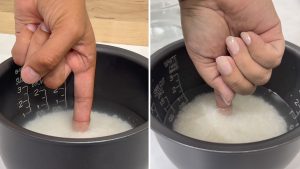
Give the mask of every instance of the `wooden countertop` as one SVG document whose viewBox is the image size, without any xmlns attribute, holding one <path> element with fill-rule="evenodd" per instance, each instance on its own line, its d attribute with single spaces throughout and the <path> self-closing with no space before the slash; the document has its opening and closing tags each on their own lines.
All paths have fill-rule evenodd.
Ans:
<svg viewBox="0 0 300 169">
<path fill-rule="evenodd" d="M 87 0 L 87 8 L 93 26 L 97 42 L 116 43 L 132 45 L 137 45 L 148 46 L 148 0 Z M 14 34 L 14 27 L 13 0 L 0 0 L 0 33 L 5 33 Z"/>
</svg>

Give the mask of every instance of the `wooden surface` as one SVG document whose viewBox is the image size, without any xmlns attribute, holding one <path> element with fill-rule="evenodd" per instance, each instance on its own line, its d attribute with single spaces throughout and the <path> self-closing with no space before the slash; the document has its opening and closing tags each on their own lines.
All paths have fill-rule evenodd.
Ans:
<svg viewBox="0 0 300 169">
<path fill-rule="evenodd" d="M 97 41 L 101 42 L 126 44 L 133 45 L 137 45 L 148 46 L 148 0 L 86 0 L 87 8 L 94 30 Z M 13 4 L 13 0 L 0 0 L 0 33 L 7 33 L 14 34 L 14 23 Z"/>
</svg>

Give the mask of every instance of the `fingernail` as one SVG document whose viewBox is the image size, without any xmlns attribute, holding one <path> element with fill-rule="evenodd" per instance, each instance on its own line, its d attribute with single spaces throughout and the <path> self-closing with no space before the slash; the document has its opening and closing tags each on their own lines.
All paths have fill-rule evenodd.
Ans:
<svg viewBox="0 0 300 169">
<path fill-rule="evenodd" d="M 221 94 L 221 97 L 226 105 L 229 106 L 231 105 L 232 101 L 232 100 L 227 99 L 223 96 Z"/>
<path fill-rule="evenodd" d="M 241 38 L 242 38 L 246 45 L 250 45 L 251 43 L 251 39 L 248 33 L 244 32 L 241 33 Z"/>
<path fill-rule="evenodd" d="M 27 66 L 23 68 L 21 73 L 22 77 L 22 79 L 23 79 L 25 83 L 32 84 L 40 80 L 41 78 L 41 76 L 35 71 L 31 68 L 31 67 Z"/>
<path fill-rule="evenodd" d="M 234 55 L 238 53 L 239 51 L 239 46 L 235 38 L 231 36 L 230 36 L 226 38 L 226 44 L 228 48 L 228 49 L 232 55 Z"/>
<path fill-rule="evenodd" d="M 229 99 L 225 99 L 225 97 L 218 93 L 216 93 L 215 96 L 216 100 L 216 104 L 218 108 L 223 109 L 227 109 L 231 107 L 230 104 L 231 106 L 231 101 Z"/>
<path fill-rule="evenodd" d="M 41 23 L 40 26 L 41 30 L 43 30 L 45 32 L 49 33 L 50 32 L 48 28 L 45 24 L 46 23 Z"/>
<path fill-rule="evenodd" d="M 35 32 L 37 28 L 38 27 L 34 24 L 27 24 L 26 26 L 28 30 L 32 31 L 30 32 Z"/>
<path fill-rule="evenodd" d="M 221 75 L 227 76 L 231 74 L 233 70 L 232 71 L 232 67 L 230 63 L 229 62 L 228 58 L 225 56 L 221 56 L 216 58 L 217 68 Z"/>
</svg>

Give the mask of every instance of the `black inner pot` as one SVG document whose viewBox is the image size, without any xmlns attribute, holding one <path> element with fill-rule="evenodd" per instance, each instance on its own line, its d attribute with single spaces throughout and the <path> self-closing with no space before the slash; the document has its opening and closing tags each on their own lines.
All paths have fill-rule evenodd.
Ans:
<svg viewBox="0 0 300 169">
<path fill-rule="evenodd" d="M 265 86 L 257 88 L 255 94 L 261 96 L 267 101 L 271 103 L 280 113 L 287 122 L 289 132 L 281 136 L 271 139 L 255 143 L 235 144 L 221 144 L 205 142 L 187 137 L 172 130 L 173 123 L 180 108 L 185 105 L 196 96 L 202 93 L 212 92 L 212 90 L 199 75 L 188 55 L 183 41 L 180 40 L 156 52 L 151 58 L 151 112 L 152 116 L 151 123 L 151 127 L 157 132 L 177 142 L 194 147 L 208 150 L 227 151 L 248 151 L 266 148 L 291 140 L 299 135 L 300 131 L 299 125 L 300 117 L 299 118 L 300 110 L 300 56 L 299 49 L 295 46 L 287 42 L 286 50 L 281 65 L 277 68 L 273 70 L 272 78 Z M 296 130 L 299 132 L 291 132 Z"/>
<path fill-rule="evenodd" d="M 97 45 L 97 63 L 95 85 L 94 91 L 93 110 L 107 113 L 117 115 L 124 120 L 128 121 L 131 125 L 139 130 L 147 128 L 148 114 L 148 80 L 147 59 L 137 54 L 118 48 L 101 45 Z M 20 77 L 20 67 L 14 64 L 11 58 L 1 65 L 0 70 L 0 81 L 2 85 L 0 89 L 1 96 L 0 99 L 0 111 L 5 123 L 14 128 L 32 134 L 37 134 L 26 130 L 20 127 L 25 123 L 32 119 L 38 114 L 45 113 L 49 113 L 58 108 L 63 109 L 73 109 L 74 103 L 74 97 L 73 93 L 74 87 L 73 80 L 74 76 L 70 75 L 65 83 L 60 88 L 53 90 L 46 87 L 40 82 L 32 85 L 28 85 L 23 82 Z M 134 133 L 136 129 L 131 129 L 133 130 L 117 135 L 121 137 Z M 96 139 L 101 141 L 101 138 Z"/>
</svg>

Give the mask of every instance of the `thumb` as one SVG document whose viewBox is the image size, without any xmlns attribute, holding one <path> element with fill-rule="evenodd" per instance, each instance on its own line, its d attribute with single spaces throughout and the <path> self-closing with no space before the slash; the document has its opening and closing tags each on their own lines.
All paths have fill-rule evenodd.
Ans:
<svg viewBox="0 0 300 169">
<path fill-rule="evenodd" d="M 79 39 L 81 35 L 76 33 L 76 29 L 68 30 L 63 27 L 61 27 L 52 30 L 49 39 L 35 52 L 31 55 L 26 58 L 24 66 L 22 73 L 28 76 L 22 77 L 25 81 L 29 83 L 34 83 L 38 81 L 42 77 L 55 68 L 62 59 L 70 50 Z M 50 33 L 49 27 L 45 25 L 44 31 L 48 31 Z"/>
<path fill-rule="evenodd" d="M 213 81 L 212 86 L 214 89 L 215 98 L 216 104 L 217 107 L 223 110 L 230 111 L 232 103 L 232 101 L 234 97 L 235 93 L 227 86 L 221 77 L 222 76 L 219 76 Z"/>
<path fill-rule="evenodd" d="M 191 57 L 191 59 L 198 72 L 206 83 L 211 87 L 213 88 L 217 97 L 216 98 L 216 104 L 218 108 L 224 109 L 229 108 L 231 107 L 231 103 L 234 97 L 234 93 L 224 81 L 221 76 L 217 69 L 217 66 L 214 59 L 208 58 L 206 57 L 197 56 Z M 192 54 L 194 53 L 190 52 L 189 51 L 190 56 L 193 56 Z"/>
</svg>

